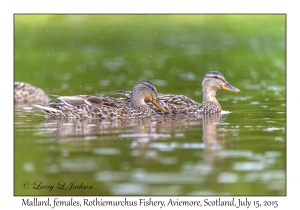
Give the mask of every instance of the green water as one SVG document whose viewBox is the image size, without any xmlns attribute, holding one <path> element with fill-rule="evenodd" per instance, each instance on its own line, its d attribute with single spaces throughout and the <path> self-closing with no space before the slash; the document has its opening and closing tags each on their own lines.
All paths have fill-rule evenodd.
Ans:
<svg viewBox="0 0 300 210">
<path fill-rule="evenodd" d="M 41 112 L 28 106 L 15 106 L 14 124 L 14 195 L 286 195 L 286 58 L 285 15 L 71 15 L 14 15 L 14 81 L 24 81 L 41 88 L 52 95 L 101 94 L 117 97 L 116 90 L 130 90 L 137 80 L 147 79 L 152 81 L 160 93 L 183 94 L 199 102 L 202 102 L 201 82 L 205 73 L 210 70 L 220 71 L 230 84 L 241 90 L 240 94 L 223 91 L 217 91 L 217 98 L 225 113 L 220 116 L 208 116 L 204 118 L 190 118 L 177 116 L 144 120 L 119 121 L 47 120 Z M 64 190 L 58 188 L 69 188 L 72 181 L 77 185 L 85 185 L 88 189 L 78 189 Z M 40 188 L 54 186 L 52 190 Z"/>
</svg>

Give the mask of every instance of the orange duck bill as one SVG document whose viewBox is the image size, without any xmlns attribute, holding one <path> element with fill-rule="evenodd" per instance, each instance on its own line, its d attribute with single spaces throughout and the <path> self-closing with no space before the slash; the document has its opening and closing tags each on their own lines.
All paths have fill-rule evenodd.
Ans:
<svg viewBox="0 0 300 210">
<path fill-rule="evenodd" d="M 152 99 L 150 102 L 158 109 L 163 112 L 164 112 L 165 114 L 166 110 L 162 108 L 162 107 L 157 104 L 156 99 Z"/>
</svg>

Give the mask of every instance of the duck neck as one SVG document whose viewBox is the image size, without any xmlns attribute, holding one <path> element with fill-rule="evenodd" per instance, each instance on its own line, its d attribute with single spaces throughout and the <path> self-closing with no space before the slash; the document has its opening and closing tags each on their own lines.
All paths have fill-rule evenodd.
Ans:
<svg viewBox="0 0 300 210">
<path fill-rule="evenodd" d="M 150 113 L 150 109 L 148 105 L 144 102 L 144 100 L 139 101 L 135 100 L 131 100 L 131 105 L 132 109 L 136 110 L 141 111 L 141 112 L 147 114 L 145 113 Z"/>
<path fill-rule="evenodd" d="M 216 98 L 216 90 L 212 90 L 208 91 L 206 89 L 206 93 L 204 90 L 203 93 L 203 103 L 201 104 L 203 109 L 203 112 L 206 113 L 210 113 L 219 112 L 221 111 L 221 107 Z"/>
<path fill-rule="evenodd" d="M 132 108 L 136 109 L 140 108 L 142 109 L 146 107 L 147 106 L 142 97 L 131 97 L 130 102 Z"/>
<path fill-rule="evenodd" d="M 150 117 L 152 113 L 152 111 L 149 107 L 144 101 L 143 103 L 138 105 L 139 106 L 131 106 L 131 111 L 132 117 L 137 117 L 135 116 L 144 117 Z"/>
<path fill-rule="evenodd" d="M 218 102 L 216 98 L 216 90 L 212 90 L 212 89 L 207 88 L 203 90 L 203 103 L 208 102 L 218 103 Z"/>
</svg>

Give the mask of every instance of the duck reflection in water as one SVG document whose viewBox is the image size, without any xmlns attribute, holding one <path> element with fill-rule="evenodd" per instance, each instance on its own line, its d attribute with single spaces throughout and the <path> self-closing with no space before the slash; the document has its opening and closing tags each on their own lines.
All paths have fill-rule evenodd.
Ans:
<svg viewBox="0 0 300 210">
<path fill-rule="evenodd" d="M 220 123 L 221 119 L 221 114 L 219 113 L 211 113 L 213 114 L 208 114 L 203 116 L 202 124 L 203 128 L 203 141 L 205 145 L 205 147 L 203 157 L 205 162 L 209 162 L 209 163 L 217 161 L 218 157 L 215 152 L 217 151 L 223 150 L 226 142 L 226 133 L 224 132 L 225 133 L 218 132 L 218 124 Z"/>
<path fill-rule="evenodd" d="M 39 126 L 39 131 L 43 130 L 47 133 L 51 132 L 56 134 L 60 142 L 72 142 L 76 141 L 85 142 L 88 140 L 98 141 L 97 145 L 101 147 L 107 146 L 116 148 L 120 147 L 120 142 L 128 145 L 127 139 L 131 140 L 130 147 L 134 156 L 138 157 L 137 161 L 144 164 L 157 161 L 161 156 L 159 151 L 172 151 L 180 149 L 188 150 L 193 149 L 203 153 L 203 160 L 208 163 L 216 161 L 218 157 L 215 155 L 215 151 L 221 151 L 226 143 L 226 131 L 222 132 L 218 132 L 218 126 L 221 120 L 222 113 L 214 113 L 195 117 L 184 115 L 155 116 L 151 119 L 149 118 L 106 121 L 91 119 L 54 119 L 52 118 L 46 119 L 46 122 Z M 192 131 L 197 131 L 202 124 L 202 137 L 203 141 L 193 142 L 189 141 L 187 132 Z M 72 146 L 72 150 L 90 150 L 89 144 L 81 144 L 77 147 Z M 201 132 L 196 132 L 199 136 L 201 139 Z M 175 159 L 179 157 L 174 156 Z M 220 140 L 221 136 L 223 140 Z"/>
</svg>

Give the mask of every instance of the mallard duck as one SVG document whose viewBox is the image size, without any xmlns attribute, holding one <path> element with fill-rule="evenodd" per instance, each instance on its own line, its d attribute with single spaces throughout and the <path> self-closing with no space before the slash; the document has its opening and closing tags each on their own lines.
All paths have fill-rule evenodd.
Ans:
<svg viewBox="0 0 300 210">
<path fill-rule="evenodd" d="M 166 111 L 158 105 L 156 101 L 157 97 L 157 92 L 155 86 L 149 81 L 145 80 L 141 80 L 135 84 L 131 92 L 130 102 L 128 104 L 128 100 L 113 98 L 106 96 L 89 96 L 85 95 L 71 96 L 63 96 L 58 98 L 58 102 L 51 103 L 47 105 L 33 105 L 38 108 L 39 108 L 43 111 L 50 116 L 62 118 L 66 118 L 70 117 L 77 118 L 110 119 L 119 118 L 121 119 L 134 118 L 140 118 L 149 117 L 153 114 L 155 114 L 152 109 L 150 109 L 146 102 L 149 102 L 162 112 Z"/>
<path fill-rule="evenodd" d="M 216 98 L 216 91 L 220 89 L 228 90 L 228 91 L 241 93 L 241 91 L 229 84 L 221 73 L 216 71 L 210 71 L 206 73 L 202 82 L 203 102 L 201 104 L 183 95 L 163 94 L 157 94 L 157 98 L 159 103 L 159 106 L 163 108 L 167 113 L 174 114 L 201 114 L 214 113 L 221 112 L 221 107 Z M 131 91 L 118 91 L 124 94 L 129 100 L 131 97 Z M 158 114 L 161 114 L 162 112 L 154 107 L 150 104 L 148 106 Z"/>
<path fill-rule="evenodd" d="M 24 82 L 14 82 L 14 102 L 17 103 L 46 103 L 48 99 L 48 97 L 46 93 L 41 89 Z"/>
</svg>

